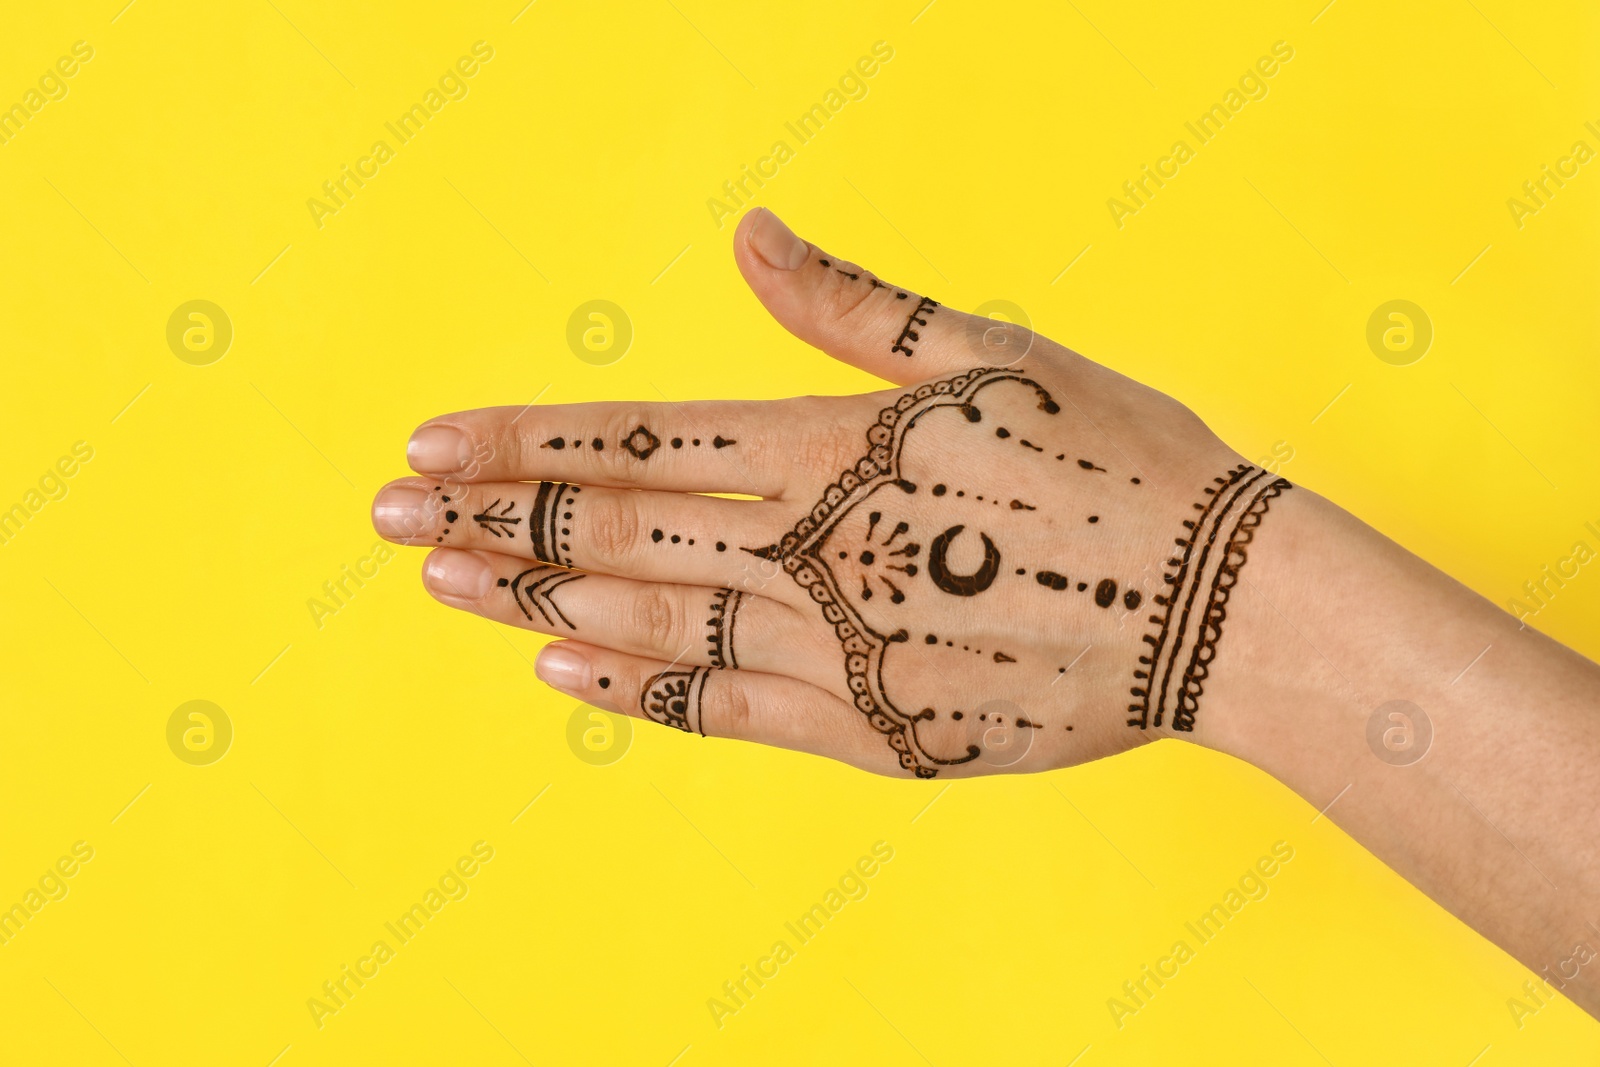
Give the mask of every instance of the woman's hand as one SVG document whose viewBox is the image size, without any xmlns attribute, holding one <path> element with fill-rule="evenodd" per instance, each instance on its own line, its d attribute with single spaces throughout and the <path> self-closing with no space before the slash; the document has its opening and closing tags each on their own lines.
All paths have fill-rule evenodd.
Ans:
<svg viewBox="0 0 1600 1067">
<path fill-rule="evenodd" d="M 1026 330 L 947 309 L 803 242 L 764 209 L 744 218 L 734 240 L 739 265 L 754 292 L 785 327 L 827 353 L 899 385 L 867 396 L 686 404 L 610 403 L 475 411 L 432 419 L 411 438 L 412 477 L 385 487 L 373 510 L 378 529 L 393 541 L 435 547 L 424 570 L 428 590 L 449 605 L 562 638 L 540 652 L 539 677 L 583 701 L 686 730 L 812 751 L 883 773 L 924 777 L 1052 769 L 1119 751 L 1161 735 L 1186 736 L 1248 761 L 1286 783 L 1445 907 L 1513 953 L 1538 975 L 1537 997 L 1564 993 L 1599 1015 L 1600 857 L 1592 833 L 1600 808 L 1600 668 L 1530 629 L 1328 502 L 1243 461 L 1181 405 Z M 1395 721 L 1424 730 L 1417 750 L 1390 751 Z"/>
<path fill-rule="evenodd" d="M 1231 669 L 1228 648 L 1252 625 L 1229 600 L 1263 522 L 1290 484 L 1240 459 L 1182 405 L 1020 327 L 951 310 L 797 238 L 774 214 L 758 209 L 743 219 L 734 240 L 738 265 L 754 292 L 785 328 L 831 355 L 899 385 L 876 394 L 757 402 L 613 403 L 480 410 L 436 417 L 415 432 L 407 454 L 418 475 L 386 486 L 373 508 L 378 531 L 397 543 L 435 547 L 424 569 L 426 588 L 445 604 L 558 637 L 537 660 L 541 679 L 578 699 L 692 732 L 799 748 L 884 773 L 925 777 L 1052 769 L 1117 752 L 1166 733 L 1203 730 L 1214 714 L 1204 693 Z"/>
</svg>

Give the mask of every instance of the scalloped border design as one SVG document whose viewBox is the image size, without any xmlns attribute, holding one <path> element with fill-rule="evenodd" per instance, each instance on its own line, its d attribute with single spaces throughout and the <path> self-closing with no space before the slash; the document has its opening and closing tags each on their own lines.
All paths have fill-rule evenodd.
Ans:
<svg viewBox="0 0 1600 1067">
<path fill-rule="evenodd" d="M 1009 380 L 1031 387 L 1040 399 L 1039 409 L 1054 416 L 1061 408 L 1044 388 L 1015 368 L 985 367 L 936 383 L 923 384 L 880 411 L 874 425 L 866 432 L 868 453 L 826 488 L 817 504 L 776 544 L 755 554 L 779 561 L 786 572 L 809 594 L 833 628 L 844 650 L 847 684 L 855 706 L 876 730 L 884 734 L 901 767 L 921 778 L 933 778 L 941 767 L 962 764 L 978 757 L 979 749 L 971 745 L 961 757 L 941 758 L 927 751 L 916 739 L 916 720 L 899 710 L 884 692 L 881 679 L 882 657 L 890 642 L 870 629 L 835 587 L 833 576 L 818 554 L 821 543 L 846 512 L 878 490 L 900 482 L 899 459 L 906 435 L 924 413 L 939 407 L 963 406 L 985 386 Z"/>
<path fill-rule="evenodd" d="M 1213 579 L 1209 599 L 1197 631 L 1197 638 L 1177 695 L 1177 703 L 1172 712 L 1173 730 L 1192 732 L 1200 698 L 1221 637 L 1227 604 L 1246 559 L 1245 549 L 1251 543 L 1271 501 L 1293 486 L 1286 480 L 1278 477 L 1257 493 L 1234 526 L 1225 549 L 1224 560 Z"/>
</svg>

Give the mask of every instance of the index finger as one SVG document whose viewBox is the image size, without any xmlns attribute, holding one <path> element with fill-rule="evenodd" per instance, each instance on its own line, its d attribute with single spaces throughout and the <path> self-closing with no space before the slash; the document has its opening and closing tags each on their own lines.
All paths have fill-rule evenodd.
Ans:
<svg viewBox="0 0 1600 1067">
<path fill-rule="evenodd" d="M 409 464 L 417 473 L 469 482 L 547 480 L 626 488 L 781 497 L 792 473 L 799 469 L 827 469 L 852 461 L 851 450 L 860 446 L 840 431 L 855 398 L 804 397 L 777 401 L 603 402 L 562 405 L 486 408 L 438 416 L 415 430 L 406 449 Z"/>
</svg>

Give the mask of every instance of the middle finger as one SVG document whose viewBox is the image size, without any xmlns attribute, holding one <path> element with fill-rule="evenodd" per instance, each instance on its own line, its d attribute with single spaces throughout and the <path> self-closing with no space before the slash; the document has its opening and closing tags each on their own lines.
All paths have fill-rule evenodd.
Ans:
<svg viewBox="0 0 1600 1067">
<path fill-rule="evenodd" d="M 389 484 L 378 495 L 373 508 L 374 527 L 388 540 L 405 545 L 489 550 L 562 566 L 638 579 L 758 591 L 793 604 L 801 598 L 793 582 L 774 580 L 781 576 L 775 566 L 745 550 L 773 544 L 792 521 L 791 510 L 778 503 L 545 482 L 452 483 L 407 477 Z"/>
</svg>

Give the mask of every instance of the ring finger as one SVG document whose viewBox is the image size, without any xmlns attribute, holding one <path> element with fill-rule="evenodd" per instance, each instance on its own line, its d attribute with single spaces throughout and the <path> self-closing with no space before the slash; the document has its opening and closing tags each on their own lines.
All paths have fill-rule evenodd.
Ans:
<svg viewBox="0 0 1600 1067">
<path fill-rule="evenodd" d="M 495 621 L 559 637 L 571 637 L 626 653 L 696 666 L 749 670 L 788 675 L 842 695 L 836 644 L 831 651 L 820 639 L 822 632 L 796 610 L 771 599 L 733 589 L 647 582 L 565 569 L 491 552 L 440 549 L 430 554 L 423 568 L 423 582 L 429 593 L 445 604 Z"/>
<path fill-rule="evenodd" d="M 907 773 L 863 716 L 836 696 L 793 678 L 747 671 L 716 671 L 627 654 L 574 641 L 557 641 L 542 648 L 535 667 L 541 680 L 559 691 L 599 708 L 659 723 L 692 734 L 757 742 L 833 758 L 873 772 L 905 777 Z"/>
</svg>

